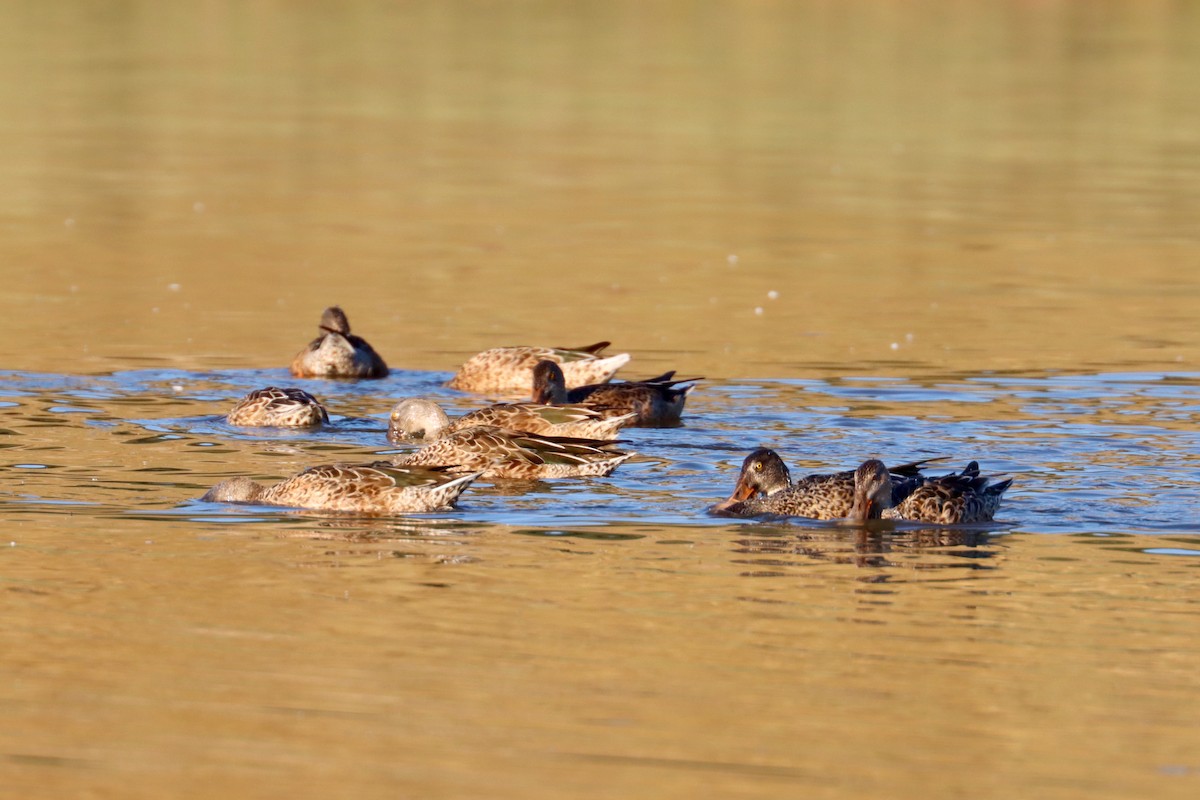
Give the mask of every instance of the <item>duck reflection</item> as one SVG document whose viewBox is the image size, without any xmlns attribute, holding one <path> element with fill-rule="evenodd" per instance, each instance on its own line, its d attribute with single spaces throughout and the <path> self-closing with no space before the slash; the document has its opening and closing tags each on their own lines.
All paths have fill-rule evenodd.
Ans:
<svg viewBox="0 0 1200 800">
<path fill-rule="evenodd" d="M 999 551 L 991 542 L 988 530 L 975 528 L 950 528 L 943 526 L 900 528 L 888 523 L 798 528 L 794 525 L 764 526 L 753 535 L 734 540 L 733 553 L 755 557 L 736 561 L 756 567 L 753 575 L 761 577 L 791 574 L 782 568 L 808 566 L 813 562 L 848 564 L 864 568 L 948 569 L 993 569 L 995 564 L 989 563 Z"/>
</svg>

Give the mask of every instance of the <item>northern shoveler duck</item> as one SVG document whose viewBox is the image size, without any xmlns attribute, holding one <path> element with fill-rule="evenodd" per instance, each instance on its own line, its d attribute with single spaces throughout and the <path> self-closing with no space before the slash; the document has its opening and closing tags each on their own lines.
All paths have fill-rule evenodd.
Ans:
<svg viewBox="0 0 1200 800">
<path fill-rule="evenodd" d="M 486 478 L 539 479 L 578 476 L 607 476 L 632 455 L 615 449 L 614 442 L 578 438 L 537 436 L 490 426 L 477 425 L 461 429 L 446 435 L 410 454 L 396 457 L 394 463 L 406 466 L 445 466 L 452 470 L 477 470 Z"/>
<path fill-rule="evenodd" d="M 465 391 L 503 395 L 529 396 L 532 392 L 532 369 L 539 361 L 548 360 L 561 364 L 569 387 L 606 382 L 631 359 L 629 353 L 602 357 L 601 352 L 609 346 L 610 342 L 599 342 L 592 345 L 576 348 L 564 348 L 521 346 L 493 348 L 473 356 L 462 365 L 448 384 L 449 387 Z"/>
<path fill-rule="evenodd" d="M 383 462 L 363 465 L 335 464 L 309 468 L 268 488 L 244 476 L 216 483 L 201 499 L 208 502 L 246 503 L 354 513 L 366 515 L 389 515 L 447 510 L 453 507 L 458 497 L 480 473 L 452 474 L 445 470 L 425 468 L 406 468 Z"/>
<path fill-rule="evenodd" d="M 293 360 L 290 367 L 291 374 L 296 377 L 313 378 L 385 378 L 388 373 L 387 365 L 366 340 L 351 333 L 347 317 L 340 307 L 334 306 L 324 310 L 319 326 L 319 336 L 307 345 Z"/>
<path fill-rule="evenodd" d="M 537 403 L 570 404 L 583 403 L 613 410 L 618 413 L 632 413 L 636 415 L 631 425 L 650 427 L 664 427 L 679 425 L 686 398 L 695 385 L 675 386 L 703 378 L 674 379 L 674 370 L 647 380 L 584 385 L 568 390 L 562 368 L 555 362 L 544 360 L 536 364 L 533 371 L 533 401 Z"/>
<path fill-rule="evenodd" d="M 972 460 L 963 471 L 933 478 L 923 478 L 901 498 L 896 497 L 892 476 L 882 461 L 873 458 L 863 463 L 855 473 L 855 499 L 849 516 L 854 520 L 893 519 L 942 524 L 991 522 L 999 507 L 1002 496 L 1012 483 L 1012 478 L 993 484 L 987 476 L 981 476 L 978 463 Z"/>
<path fill-rule="evenodd" d="M 812 474 L 792 483 L 789 470 L 779 455 L 769 448 L 758 448 L 745 458 L 734 491 L 728 499 L 712 507 L 711 512 L 739 516 L 753 516 L 768 514 L 804 517 L 822 520 L 845 518 L 850 514 L 854 499 L 856 472 L 852 470 L 828 474 Z M 921 482 L 920 470 L 937 458 L 902 465 L 892 469 L 892 488 L 897 496 L 893 502 L 898 503 Z"/>
<path fill-rule="evenodd" d="M 280 427 L 311 427 L 328 424 L 329 419 L 326 408 L 312 395 L 298 388 L 282 388 L 270 386 L 252 391 L 240 400 L 228 414 L 226 419 L 229 424 L 237 426 Z"/>
<path fill-rule="evenodd" d="M 618 430 L 633 419 L 631 414 L 607 418 L 603 413 L 582 405 L 561 406 L 531 403 L 500 403 L 476 410 L 452 421 L 438 405 L 427 399 L 409 398 L 397 404 L 390 413 L 388 438 L 395 442 L 416 439 L 433 440 L 444 434 L 479 425 L 496 427 L 545 436 L 563 436 L 597 440 L 610 440 L 616 438 Z"/>
</svg>

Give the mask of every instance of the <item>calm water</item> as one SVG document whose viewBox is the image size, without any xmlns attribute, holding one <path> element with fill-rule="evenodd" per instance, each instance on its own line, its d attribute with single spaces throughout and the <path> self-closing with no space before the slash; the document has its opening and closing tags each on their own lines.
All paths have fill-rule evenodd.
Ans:
<svg viewBox="0 0 1200 800">
<path fill-rule="evenodd" d="M 206 4 L 194 10 L 137 2 L 119 5 L 11 3 L 0 10 L 0 275 L 7 336 L 0 337 L 0 669 L 0 794 L 24 797 L 942 797 L 1193 797 L 1200 788 L 1200 593 L 1200 263 L 1200 108 L 1193 95 L 1200 59 L 1196 10 L 1173 3 L 654 5 L 623 3 Z M 199 503 L 211 484 L 235 473 L 277 479 L 315 463 L 389 455 L 385 415 L 398 398 L 424 394 L 462 412 L 483 401 L 443 388 L 454 367 L 475 350 L 508 343 L 581 344 L 602 339 L 635 356 L 624 378 L 675 370 L 704 376 L 680 429 L 628 431 L 635 457 L 609 478 L 471 487 L 456 513 L 378 520 Z M 711 519 L 702 510 L 729 493 L 742 457 L 758 444 L 776 447 L 797 473 L 852 466 L 871 454 L 893 461 L 938 455 L 1015 477 L 995 525 L 970 530 Z M 291 381 L 283 368 L 335 301 L 396 370 L 377 383 Z M 335 424 L 318 432 L 270 434 L 227 427 L 221 416 L 249 388 L 298 384 L 327 401 Z"/>
</svg>

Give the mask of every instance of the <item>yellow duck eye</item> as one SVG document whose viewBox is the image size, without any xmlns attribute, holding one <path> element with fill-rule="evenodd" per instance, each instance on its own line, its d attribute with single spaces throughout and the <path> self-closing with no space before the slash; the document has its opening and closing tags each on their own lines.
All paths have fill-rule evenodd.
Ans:
<svg viewBox="0 0 1200 800">
<path fill-rule="evenodd" d="M 763 466 L 762 462 L 755 462 L 754 467 L 755 471 L 762 471 L 763 467 Z"/>
</svg>

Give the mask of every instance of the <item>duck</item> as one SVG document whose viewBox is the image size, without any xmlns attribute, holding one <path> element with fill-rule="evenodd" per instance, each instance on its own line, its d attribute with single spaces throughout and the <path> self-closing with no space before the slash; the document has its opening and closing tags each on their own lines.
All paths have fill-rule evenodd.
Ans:
<svg viewBox="0 0 1200 800">
<path fill-rule="evenodd" d="M 855 494 L 855 470 L 809 475 L 792 483 L 789 469 L 776 451 L 766 447 L 756 449 L 744 459 L 734 491 L 729 498 L 711 507 L 710 513 L 745 517 L 769 514 L 827 520 L 847 518 L 851 511 Z M 901 465 L 892 469 L 892 489 L 896 496 L 892 504 L 899 503 L 921 481 L 920 472 L 925 466 L 941 459 L 935 458 Z"/>
<path fill-rule="evenodd" d="M 992 521 L 1000 505 L 1003 494 L 1011 486 L 1012 478 L 995 483 L 988 477 L 981 475 L 978 461 L 972 461 L 960 472 L 932 478 L 922 477 L 914 487 L 898 498 L 894 489 L 892 475 L 880 459 L 867 459 L 855 472 L 854 502 L 848 516 L 852 520 L 888 519 L 941 524 L 980 523 Z"/>
<path fill-rule="evenodd" d="M 632 414 L 607 417 L 602 413 L 583 405 L 560 406 L 535 403 L 498 403 L 470 412 L 451 422 L 443 409 L 434 402 L 424 398 L 406 398 L 398 403 L 390 413 L 388 435 L 389 441 L 398 442 L 416 439 L 434 440 L 443 435 L 477 425 L 490 426 L 545 436 L 562 436 L 598 440 L 611 440 L 616 438 L 620 429 L 634 419 Z"/>
<path fill-rule="evenodd" d="M 501 478 L 530 480 L 582 476 L 607 476 L 634 454 L 615 450 L 615 442 L 580 438 L 539 436 L 486 425 L 476 425 L 457 430 L 441 437 L 410 454 L 398 457 L 392 462 L 402 466 L 445 466 L 451 471 L 469 470 L 478 472 L 485 478 Z"/>
<path fill-rule="evenodd" d="M 459 496 L 481 473 L 477 471 L 458 475 L 444 469 L 399 466 L 385 462 L 368 464 L 332 464 L 311 467 L 269 487 L 246 477 L 228 479 L 213 486 L 200 500 L 207 502 L 259 504 L 376 516 L 443 511 L 453 508 Z"/>
<path fill-rule="evenodd" d="M 607 413 L 631 413 L 635 416 L 630 426 L 651 427 L 679 426 L 686 397 L 696 386 L 693 382 L 703 378 L 677 379 L 673 370 L 656 377 L 638 381 L 591 384 L 568 389 L 562 368 L 553 361 L 541 360 L 533 368 L 533 388 L 532 399 L 534 403 L 577 404 L 584 403 L 610 410 Z M 682 383 L 689 385 L 675 386 Z"/>
<path fill-rule="evenodd" d="M 241 426 L 305 428 L 329 423 L 328 411 L 319 400 L 309 393 L 299 388 L 267 386 L 250 392 L 238 401 L 225 418 L 230 425 Z"/>
<path fill-rule="evenodd" d="M 533 391 L 531 370 L 539 361 L 548 360 L 561 364 L 568 387 L 607 382 L 632 357 L 627 353 L 605 356 L 601 353 L 612 344 L 605 341 L 577 348 L 522 346 L 499 347 L 486 350 L 473 356 L 461 365 L 447 385 L 461 391 L 508 396 L 529 396 Z"/>
<path fill-rule="evenodd" d="M 305 378 L 382 378 L 387 376 L 389 371 L 385 362 L 365 339 L 351 333 L 348 320 L 343 310 L 336 305 L 324 309 L 319 326 L 319 335 L 295 356 L 290 366 L 291 376 Z"/>
</svg>

